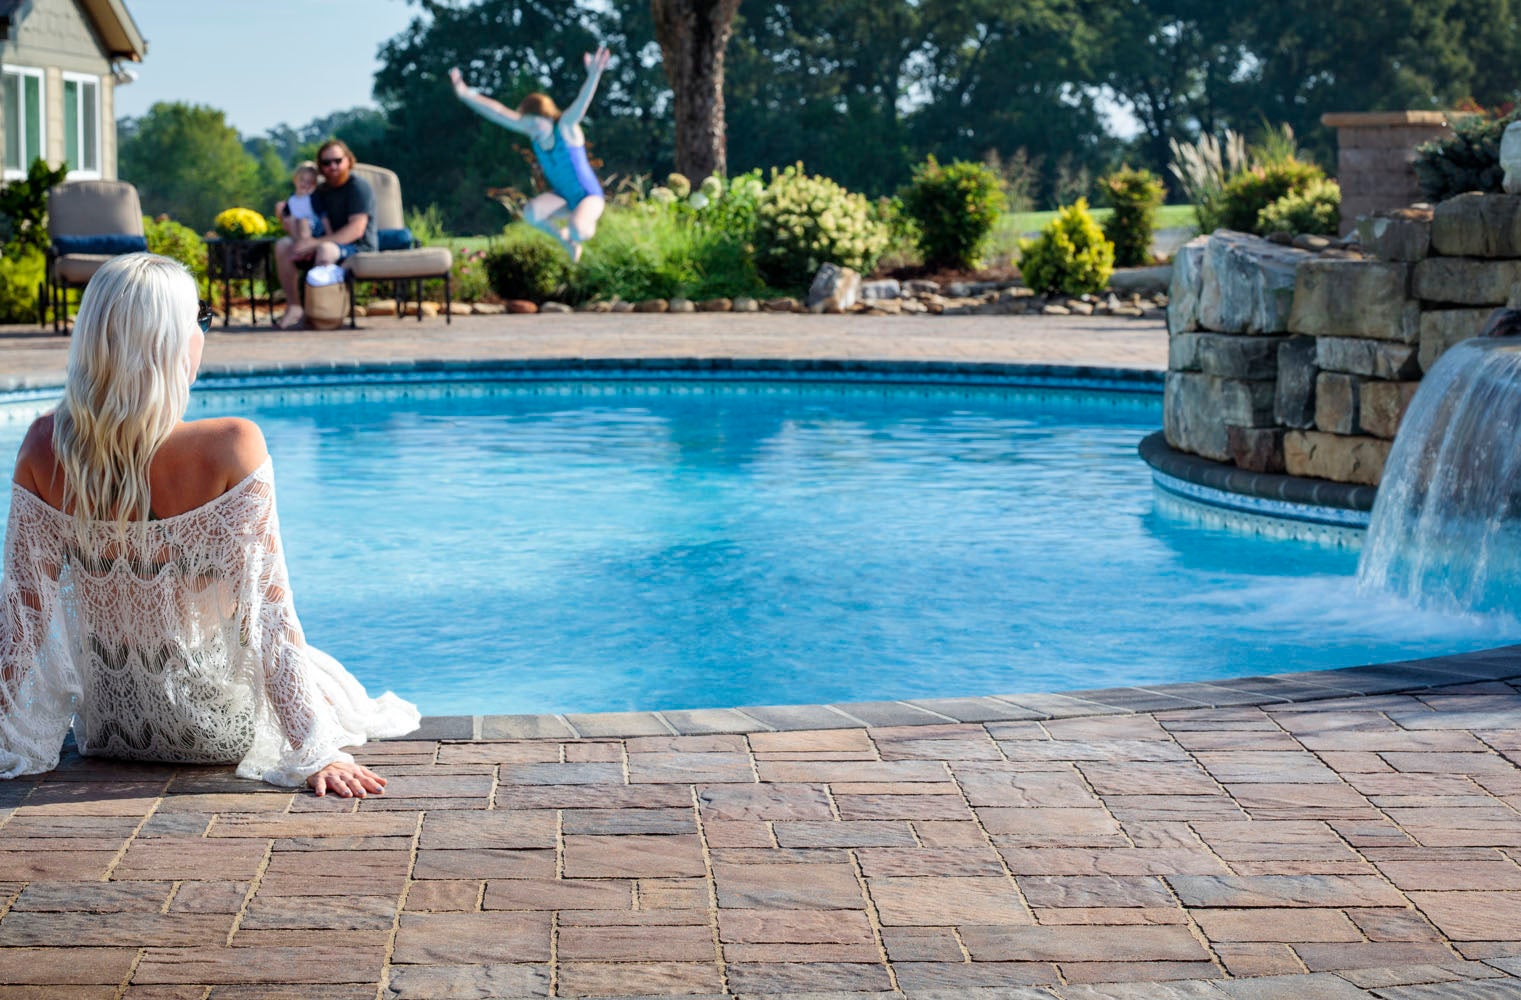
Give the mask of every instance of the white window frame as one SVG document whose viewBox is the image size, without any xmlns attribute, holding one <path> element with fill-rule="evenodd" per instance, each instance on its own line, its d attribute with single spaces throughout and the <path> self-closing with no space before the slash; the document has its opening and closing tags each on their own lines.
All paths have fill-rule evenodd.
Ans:
<svg viewBox="0 0 1521 1000">
<path fill-rule="evenodd" d="M 67 84 L 71 82 L 81 85 L 88 84 L 94 87 L 94 122 L 95 126 L 94 145 L 96 162 L 93 168 L 71 169 L 67 176 L 69 180 L 101 179 L 102 139 L 101 104 L 101 77 L 66 71 L 61 74 L 63 83 L 60 89 L 60 103 L 61 119 L 67 122 L 67 109 L 62 105 L 67 99 Z M 85 147 L 84 114 L 78 114 L 76 119 L 79 124 L 78 147 L 82 152 Z M 65 136 L 63 161 L 67 162 L 67 136 Z M 85 104 L 81 101 L 80 112 Z M 76 93 L 83 92 L 77 89 Z"/>
<path fill-rule="evenodd" d="M 0 73 L 34 78 L 38 81 L 39 109 L 38 134 L 40 147 L 36 152 L 36 156 L 29 158 L 17 169 L 5 165 L 2 176 L 6 180 L 21 179 L 25 177 L 31 162 L 38 157 L 47 159 L 47 96 L 46 75 L 43 68 L 4 64 L 0 66 Z"/>
</svg>

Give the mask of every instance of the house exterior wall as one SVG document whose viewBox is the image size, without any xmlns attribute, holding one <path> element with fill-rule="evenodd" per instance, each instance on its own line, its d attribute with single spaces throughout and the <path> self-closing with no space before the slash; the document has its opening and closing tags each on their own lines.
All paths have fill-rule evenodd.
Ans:
<svg viewBox="0 0 1521 1000">
<path fill-rule="evenodd" d="M 55 166 L 65 162 L 64 112 L 64 73 L 90 77 L 98 82 L 99 106 L 100 178 L 115 179 L 117 175 L 117 153 L 114 110 L 114 82 L 110 62 L 102 50 L 86 16 L 76 0 L 35 0 L 12 25 L 11 38 L 0 44 L 0 62 L 7 66 L 36 68 L 44 70 L 44 157 Z M 0 115 L 0 143 L 4 140 L 5 117 Z"/>
</svg>

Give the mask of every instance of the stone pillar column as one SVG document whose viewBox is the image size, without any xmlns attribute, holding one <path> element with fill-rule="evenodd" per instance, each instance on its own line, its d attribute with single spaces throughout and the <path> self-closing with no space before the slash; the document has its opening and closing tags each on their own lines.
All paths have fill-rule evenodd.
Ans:
<svg viewBox="0 0 1521 1000">
<path fill-rule="evenodd" d="M 1358 217 L 1376 211 L 1400 208 L 1423 199 L 1411 165 L 1416 145 L 1451 136 L 1450 122 L 1460 113 L 1436 111 L 1393 111 L 1358 113 L 1327 113 L 1321 117 L 1322 124 L 1337 130 L 1338 160 L 1338 180 L 1342 193 L 1340 230 L 1344 235 L 1354 228 Z"/>
</svg>

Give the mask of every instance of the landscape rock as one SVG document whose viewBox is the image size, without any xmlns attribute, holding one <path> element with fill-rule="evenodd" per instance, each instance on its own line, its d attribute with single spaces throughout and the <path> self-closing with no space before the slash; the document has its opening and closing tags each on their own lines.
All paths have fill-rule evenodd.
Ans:
<svg viewBox="0 0 1521 1000">
<path fill-rule="evenodd" d="M 1511 122 L 1503 132 L 1500 147 L 1500 164 L 1504 171 L 1502 186 L 1505 192 L 1512 195 L 1521 194 L 1521 122 Z"/>
<path fill-rule="evenodd" d="M 1388 440 L 1393 439 L 1404 414 L 1420 385 L 1419 381 L 1369 381 L 1362 386 L 1359 414 L 1359 423 L 1364 433 Z"/>
<path fill-rule="evenodd" d="M 467 302 L 451 301 L 447 306 L 445 310 L 450 316 L 467 315 L 471 314 L 473 311 L 471 304 Z"/>
<path fill-rule="evenodd" d="M 826 262 L 820 267 L 813 280 L 806 298 L 806 309 L 817 312 L 842 312 L 854 305 L 860 295 L 861 275 L 853 269 Z"/>
<path fill-rule="evenodd" d="M 887 315 L 897 315 L 904 311 L 906 303 L 914 300 L 902 300 L 894 299 L 879 299 L 866 301 L 860 304 L 872 313 Z"/>
<path fill-rule="evenodd" d="M 1278 348 L 1278 373 L 1275 386 L 1274 405 L 1274 422 L 1286 427 L 1304 429 L 1313 428 L 1315 417 L 1315 388 L 1319 370 L 1316 364 L 1317 349 L 1316 338 L 1297 336 L 1281 342 Z"/>
<path fill-rule="evenodd" d="M 926 314 L 929 308 L 922 302 L 916 299 L 909 298 L 896 301 L 902 313 L 917 314 Z"/>
<path fill-rule="evenodd" d="M 1416 262 L 1424 259 L 1430 254 L 1434 213 L 1430 210 L 1401 209 L 1393 212 L 1383 212 L 1360 217 L 1357 222 L 1356 234 L 1363 248 L 1380 259 L 1392 262 Z"/>
<path fill-rule="evenodd" d="M 903 294 L 910 295 L 936 295 L 940 293 L 941 289 L 938 283 L 932 280 L 924 279 L 912 279 L 902 283 L 901 288 Z"/>
<path fill-rule="evenodd" d="M 727 298 L 720 297 L 699 301 L 696 306 L 697 310 L 701 312 L 727 312 L 733 309 L 733 302 Z"/>
<path fill-rule="evenodd" d="M 1316 343 L 1316 365 L 1323 370 L 1366 376 L 1378 379 L 1395 380 L 1417 377 L 1421 369 L 1416 346 L 1373 340 L 1342 337 L 1319 337 Z"/>
<path fill-rule="evenodd" d="M 1271 425 L 1273 390 L 1272 382 L 1225 379 L 1203 374 L 1168 372 L 1164 392 L 1164 435 L 1173 448 L 1223 462 L 1232 460 L 1226 427 L 1265 427 Z"/>
<path fill-rule="evenodd" d="M 1521 281 L 1521 260 L 1496 260 L 1467 257 L 1429 257 L 1415 265 L 1413 287 L 1417 297 L 1428 303 L 1499 306 L 1507 301 L 1513 288 Z"/>
<path fill-rule="evenodd" d="M 635 311 L 635 307 L 633 303 L 620 300 L 614 301 L 611 305 L 611 312 L 616 313 L 626 313 Z"/>
<path fill-rule="evenodd" d="M 759 304 L 757 300 L 749 296 L 737 296 L 732 303 L 732 311 L 737 312 L 756 312 L 759 308 Z"/>
<path fill-rule="evenodd" d="M 1391 442 L 1369 436 L 1343 436 L 1316 431 L 1289 430 L 1284 437 L 1285 470 L 1290 475 L 1366 485 L 1378 485 Z"/>
<path fill-rule="evenodd" d="M 1362 380 L 1354 376 L 1332 372 L 1323 372 L 1317 376 L 1315 402 L 1315 427 L 1321 431 L 1345 436 L 1359 432 L 1358 415 L 1359 391 Z"/>
<path fill-rule="evenodd" d="M 1278 348 L 1288 338 L 1235 335 L 1204 332 L 1199 334 L 1185 334 L 1180 336 L 1197 338 L 1195 350 L 1198 369 L 1205 373 L 1225 378 L 1260 380 L 1271 380 L 1277 378 Z"/>
<path fill-rule="evenodd" d="M 638 302 L 634 307 L 634 311 L 641 313 L 664 313 L 668 311 L 670 303 L 666 300 L 657 298 Z"/>
<path fill-rule="evenodd" d="M 1279 246 L 1255 236 L 1220 229 L 1209 237 L 1204 252 L 1198 304 L 1198 325 L 1204 329 L 1234 333 L 1280 333 L 1289 330 L 1288 318 L 1295 296 L 1295 270 L 1298 265 L 1311 257 L 1306 251 Z M 1179 264 L 1175 258 L 1175 274 Z"/>
<path fill-rule="evenodd" d="M 861 282 L 859 295 L 862 300 L 887 300 L 899 298 L 902 293 L 902 287 L 897 279 L 888 278 Z"/>
<path fill-rule="evenodd" d="M 1078 300 L 1070 300 L 1066 303 L 1066 307 L 1069 313 L 1081 315 L 1092 315 L 1094 311 L 1094 305 L 1090 303 Z"/>
<path fill-rule="evenodd" d="M 1227 426 L 1227 445 L 1231 461 L 1238 467 L 1249 471 L 1267 473 L 1281 473 L 1285 470 L 1283 444 L 1286 431 L 1281 428 L 1250 428 L 1235 426 Z"/>
<path fill-rule="evenodd" d="M 1170 371 L 1165 375 L 1163 427 L 1165 440 L 1174 449 L 1222 462 L 1230 460 L 1226 426 L 1217 407 L 1216 379 L 1201 374 Z"/>
<path fill-rule="evenodd" d="M 1419 338 L 1419 304 L 1408 297 L 1410 265 L 1370 259 L 1337 259 L 1321 257 L 1306 260 L 1298 267 L 1288 328 L 1296 333 L 1324 336 L 1353 337 L 1415 343 Z"/>
<path fill-rule="evenodd" d="M 570 305 L 556 301 L 546 301 L 540 305 L 539 310 L 542 313 L 548 313 L 561 314 L 570 313 L 574 311 Z"/>
<path fill-rule="evenodd" d="M 781 297 L 766 300 L 762 305 L 763 309 L 768 312 L 784 313 L 797 311 L 799 307 L 798 301 L 790 297 Z"/>
<path fill-rule="evenodd" d="M 1314 234 L 1297 234 L 1291 238 L 1291 245 L 1302 250 L 1318 253 L 1332 247 L 1332 241 L 1326 237 Z"/>
<path fill-rule="evenodd" d="M 1168 328 L 1170 333 L 1177 333 L 1200 329 L 1199 304 L 1202 287 L 1204 252 L 1209 238 L 1200 236 L 1181 247 L 1173 260 L 1172 280 L 1169 286 Z"/>
<path fill-rule="evenodd" d="M 534 314 L 538 312 L 538 305 L 532 301 L 517 299 L 511 299 L 506 301 L 505 305 L 507 313 L 516 314 Z"/>
<path fill-rule="evenodd" d="M 398 312 L 398 302 L 394 299 L 377 299 L 369 301 L 364 311 L 365 316 L 396 316 Z"/>
<path fill-rule="evenodd" d="M 1486 258 L 1521 258 L 1521 195 L 1469 192 L 1443 201 L 1435 207 L 1431 235 L 1432 246 L 1436 253 L 1448 256 Z"/>
<path fill-rule="evenodd" d="M 477 302 L 472 304 L 471 309 L 472 313 L 479 315 L 500 315 L 506 313 L 506 307 L 500 303 Z"/>
<path fill-rule="evenodd" d="M 1457 343 L 1477 336 L 1492 310 L 1487 308 L 1475 309 L 1445 309 L 1429 310 L 1421 314 L 1421 318 L 1418 361 L 1423 371 L 1429 371 L 1439 357 L 1448 349 Z"/>
<path fill-rule="evenodd" d="M 1046 315 L 1071 315 L 1071 310 L 1065 306 L 1053 303 L 1044 305 L 1041 309 L 1041 314 Z"/>
<path fill-rule="evenodd" d="M 680 297 L 669 299 L 668 306 L 668 311 L 672 313 L 692 313 L 696 311 L 696 307 L 690 300 Z"/>
</svg>

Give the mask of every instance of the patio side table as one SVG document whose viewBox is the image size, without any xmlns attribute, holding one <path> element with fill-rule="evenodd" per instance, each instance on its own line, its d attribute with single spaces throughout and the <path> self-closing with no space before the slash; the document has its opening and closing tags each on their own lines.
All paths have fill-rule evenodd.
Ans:
<svg viewBox="0 0 1521 1000">
<path fill-rule="evenodd" d="M 216 282 L 221 281 L 223 288 L 224 328 L 230 324 L 230 292 L 234 282 L 247 282 L 252 320 L 256 326 L 258 301 L 254 284 L 261 268 L 266 286 L 265 300 L 271 324 L 275 322 L 273 292 L 276 282 L 273 252 L 274 239 L 238 239 L 211 237 L 204 240 L 207 246 L 207 297 Z"/>
</svg>

